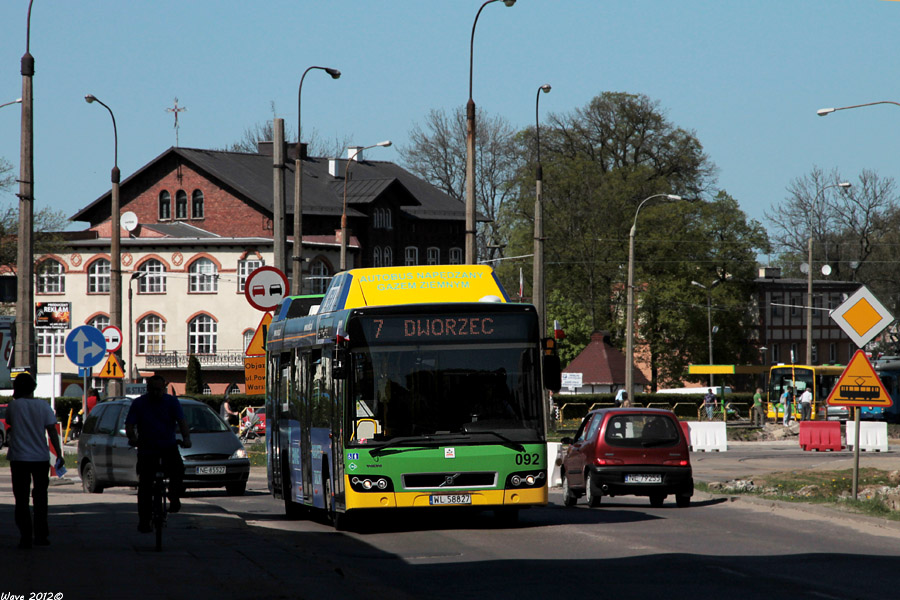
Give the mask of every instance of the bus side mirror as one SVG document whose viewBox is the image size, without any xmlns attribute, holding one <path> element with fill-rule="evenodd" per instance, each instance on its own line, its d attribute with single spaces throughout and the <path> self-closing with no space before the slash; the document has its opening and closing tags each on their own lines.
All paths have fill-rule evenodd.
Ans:
<svg viewBox="0 0 900 600">
<path fill-rule="evenodd" d="M 552 338 L 545 338 L 543 341 L 541 369 L 544 388 L 555 393 L 561 389 L 561 363 L 556 351 L 556 340 Z"/>
<path fill-rule="evenodd" d="M 333 357 L 332 370 L 332 375 L 334 379 L 342 380 L 347 378 L 348 374 L 348 370 L 349 354 L 347 348 L 335 348 Z"/>
</svg>

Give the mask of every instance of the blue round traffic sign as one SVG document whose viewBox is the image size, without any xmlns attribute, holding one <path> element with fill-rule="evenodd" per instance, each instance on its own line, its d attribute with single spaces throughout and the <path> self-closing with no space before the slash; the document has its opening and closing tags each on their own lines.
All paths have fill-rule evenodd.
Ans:
<svg viewBox="0 0 900 600">
<path fill-rule="evenodd" d="M 77 367 L 89 368 L 99 364 L 103 359 L 106 352 L 106 340 L 102 332 L 93 326 L 83 325 L 73 329 L 65 339 L 65 354 Z"/>
</svg>

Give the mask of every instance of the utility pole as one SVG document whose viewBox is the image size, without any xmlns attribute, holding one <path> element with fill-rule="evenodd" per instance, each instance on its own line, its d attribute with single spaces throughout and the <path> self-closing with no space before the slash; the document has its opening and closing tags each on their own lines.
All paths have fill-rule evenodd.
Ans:
<svg viewBox="0 0 900 600">
<path fill-rule="evenodd" d="M 286 274 L 285 231 L 285 180 L 284 169 L 285 165 L 284 120 L 280 118 L 275 118 L 273 124 L 273 234 L 275 267 Z"/>
</svg>

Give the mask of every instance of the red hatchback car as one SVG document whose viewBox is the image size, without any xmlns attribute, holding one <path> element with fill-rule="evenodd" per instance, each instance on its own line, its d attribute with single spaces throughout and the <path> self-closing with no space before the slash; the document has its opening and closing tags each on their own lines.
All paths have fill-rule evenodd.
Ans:
<svg viewBox="0 0 900 600">
<path fill-rule="evenodd" d="M 653 507 L 661 507 L 668 494 L 674 494 L 678 508 L 689 506 L 694 490 L 688 443 L 676 415 L 668 410 L 641 408 L 597 409 L 588 413 L 580 425 L 574 438 L 562 438 L 562 442 L 569 445 L 561 466 L 561 472 L 565 506 L 574 506 L 580 496 L 585 496 L 588 506 L 595 507 L 600 505 L 602 496 L 633 495 L 648 496 Z"/>
</svg>

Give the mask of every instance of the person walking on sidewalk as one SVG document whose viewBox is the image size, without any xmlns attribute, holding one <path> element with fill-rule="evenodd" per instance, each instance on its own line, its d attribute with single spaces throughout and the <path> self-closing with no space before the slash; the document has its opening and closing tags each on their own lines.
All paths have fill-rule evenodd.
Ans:
<svg viewBox="0 0 900 600">
<path fill-rule="evenodd" d="M 762 397 L 762 388 L 757 388 L 753 398 L 753 404 L 751 408 L 751 424 L 755 427 L 763 427 L 765 418 L 764 415 Z"/>
<path fill-rule="evenodd" d="M 48 494 L 50 465 L 47 438 L 58 456 L 56 467 L 61 468 L 65 461 L 56 428 L 57 418 L 47 402 L 32 397 L 37 384 L 34 379 L 27 371 L 16 376 L 13 383 L 13 401 L 8 405 L 6 419 L 10 443 L 7 455 L 10 465 L 12 484 L 15 501 L 15 521 L 20 533 L 19 549 L 29 549 L 34 545 L 49 546 L 48 507 Z M 33 519 L 29 505 L 29 493 L 33 498 Z"/>
<path fill-rule="evenodd" d="M 799 400 L 801 412 L 801 421 L 809 421 L 811 417 L 811 411 L 812 395 L 809 387 L 807 387 L 801 395 Z"/>
<path fill-rule="evenodd" d="M 714 416 L 714 410 L 716 401 L 716 397 L 713 392 L 712 388 L 708 388 L 708 392 L 704 397 L 703 402 L 706 412 L 708 421 L 712 421 Z"/>
<path fill-rule="evenodd" d="M 179 400 L 174 396 L 165 393 L 166 383 L 162 376 L 154 375 L 147 382 L 147 393 L 134 400 L 126 417 L 126 433 L 130 443 L 138 448 L 137 472 L 139 477 L 138 496 L 139 532 L 146 533 L 151 531 L 152 491 L 158 463 L 162 461 L 163 469 L 169 479 L 169 512 L 176 513 L 181 509 L 180 497 L 183 491 L 184 467 L 176 439 L 176 425 L 180 430 L 185 448 L 191 448 L 190 433 Z"/>
</svg>

